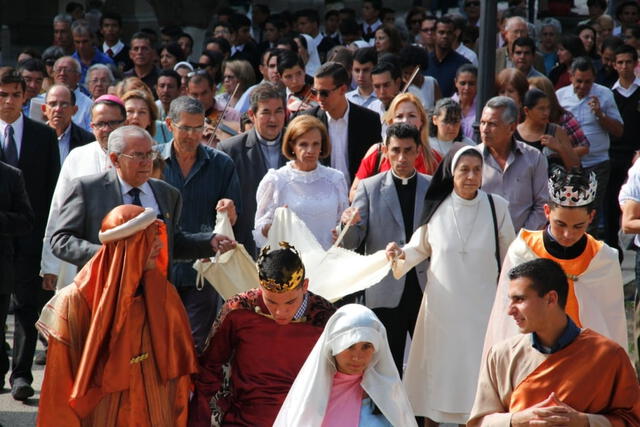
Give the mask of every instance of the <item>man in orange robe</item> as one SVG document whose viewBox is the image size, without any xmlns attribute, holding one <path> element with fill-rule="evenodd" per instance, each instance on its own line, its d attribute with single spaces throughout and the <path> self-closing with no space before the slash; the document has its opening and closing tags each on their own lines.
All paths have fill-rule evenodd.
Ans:
<svg viewBox="0 0 640 427">
<path fill-rule="evenodd" d="M 542 425 L 573 426 L 640 426 L 640 386 L 626 351 L 615 342 L 591 330 L 578 328 L 565 311 L 568 292 L 568 280 L 561 266 L 552 260 L 541 258 L 518 265 L 509 272 L 509 312 L 522 334 L 494 345 L 489 351 L 480 372 L 478 387 L 468 426 L 527 426 L 534 421 Z"/>
<path fill-rule="evenodd" d="M 45 307 L 37 324 L 38 328 L 49 339 L 48 358 L 40 400 L 38 426 L 177 426 L 186 425 L 189 394 L 192 386 L 190 375 L 197 372 L 197 362 L 187 316 L 176 290 L 166 279 L 167 252 L 163 240 L 164 225 L 151 210 L 132 205 L 122 205 L 113 209 L 103 220 L 99 236 L 102 247 L 77 275 L 73 284 L 62 289 Z"/>
</svg>

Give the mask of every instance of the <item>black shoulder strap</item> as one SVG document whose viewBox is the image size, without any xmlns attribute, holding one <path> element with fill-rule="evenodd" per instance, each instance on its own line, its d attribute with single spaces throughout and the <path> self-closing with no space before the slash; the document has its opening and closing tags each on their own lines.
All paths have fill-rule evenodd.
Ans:
<svg viewBox="0 0 640 427">
<path fill-rule="evenodd" d="M 383 159 L 382 158 L 382 143 L 378 143 L 377 145 L 376 156 L 374 175 L 378 174 L 380 171 L 381 164 Z"/>
<path fill-rule="evenodd" d="M 496 213 L 495 206 L 493 198 L 491 194 L 486 194 L 488 195 L 488 199 L 490 206 L 492 215 L 494 232 L 495 250 L 495 257 L 497 262 L 498 270 L 498 275 L 500 275 L 501 268 L 500 249 L 499 244 L 498 229 Z"/>
</svg>

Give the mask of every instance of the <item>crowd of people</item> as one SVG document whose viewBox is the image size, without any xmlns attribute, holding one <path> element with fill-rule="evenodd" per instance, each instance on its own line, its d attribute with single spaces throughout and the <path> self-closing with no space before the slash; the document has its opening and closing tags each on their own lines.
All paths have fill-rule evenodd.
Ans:
<svg viewBox="0 0 640 427">
<path fill-rule="evenodd" d="M 621 267 L 624 254 L 620 233 L 635 234 L 634 248 L 640 248 L 640 145 L 636 123 L 640 123 L 640 2 L 617 1 L 614 17 L 606 14 L 607 0 L 588 0 L 589 15 L 584 22 L 546 17 L 528 20 L 521 0 L 500 11 L 495 53 L 477 50 L 481 1 L 462 0 L 458 14 L 447 14 L 446 1 L 432 2 L 431 12 L 417 5 L 404 14 L 382 6 L 381 0 L 364 0 L 359 11 L 350 8 L 272 12 L 266 4 L 252 4 L 245 14 L 233 9 L 219 9 L 204 40 L 177 27 L 143 28 L 125 38 L 122 16 L 108 9 L 84 15 L 75 3 L 52 20 L 53 45 L 43 50 L 23 49 L 14 66 L 0 66 L 0 281 L 0 341 L 12 349 L 0 351 L 0 389 L 8 378 L 13 399 L 24 402 L 34 395 L 32 363 L 46 365 L 37 425 L 280 426 L 436 426 L 441 423 L 476 425 L 640 426 L 640 388 L 630 349 L 637 348 L 640 326 L 629 344 Z M 383 279 L 333 302 L 317 292 L 293 235 L 273 246 L 281 208 L 293 212 L 326 255 L 338 248 L 388 260 Z M 223 301 L 215 283 L 204 283 L 193 265 L 198 259 L 214 263 L 230 277 L 255 278 L 239 287 L 248 290 Z M 478 60 L 496 54 L 495 94 L 487 101 L 478 99 Z M 16 322 L 13 343 L 6 344 L 4 327 L 10 309 Z M 640 325 L 640 258 L 636 257 L 636 325 Z M 222 254 L 246 254 L 247 264 L 220 263 Z M 218 232 L 220 214 L 229 219 L 234 235 Z M 354 274 L 368 275 L 363 263 L 353 262 Z M 36 354 L 37 339 L 42 340 L 46 351 Z"/>
</svg>

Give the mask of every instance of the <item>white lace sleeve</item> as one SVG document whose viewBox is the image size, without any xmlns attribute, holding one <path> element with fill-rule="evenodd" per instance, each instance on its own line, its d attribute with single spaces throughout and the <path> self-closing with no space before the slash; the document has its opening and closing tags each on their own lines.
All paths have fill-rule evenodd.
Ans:
<svg viewBox="0 0 640 427">
<path fill-rule="evenodd" d="M 280 196 L 278 175 L 276 170 L 270 169 L 259 184 L 256 195 L 257 206 L 254 225 L 253 236 L 257 246 L 262 248 L 268 239 L 261 233 L 264 226 L 272 223 L 275 209 L 279 206 L 279 196 Z"/>
<path fill-rule="evenodd" d="M 338 206 L 337 213 L 336 224 L 339 224 L 342 213 L 345 209 L 349 207 L 348 190 L 346 181 L 342 172 L 338 171 L 339 173 L 339 177 L 336 181 L 336 185 L 338 196 Z"/>
</svg>

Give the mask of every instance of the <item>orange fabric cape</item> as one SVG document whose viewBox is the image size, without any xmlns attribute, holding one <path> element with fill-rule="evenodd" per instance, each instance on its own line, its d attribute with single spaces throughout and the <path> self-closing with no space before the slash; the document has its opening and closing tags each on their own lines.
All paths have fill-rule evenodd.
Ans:
<svg viewBox="0 0 640 427">
<path fill-rule="evenodd" d="M 566 260 L 557 258 L 553 256 L 545 249 L 541 232 L 533 232 L 523 229 L 521 233 L 521 237 L 539 258 L 543 258 L 550 259 L 556 262 L 561 266 L 568 278 L 569 288 L 565 310 L 577 326 L 582 328 L 582 324 L 579 316 L 579 304 L 575 292 L 575 278 L 579 276 L 587 270 L 591 261 L 602 247 L 604 242 L 598 241 L 587 233 L 587 245 L 583 254 L 578 258 Z"/>
<path fill-rule="evenodd" d="M 132 301 L 140 285 L 144 294 L 146 314 L 159 376 L 164 382 L 197 372 L 197 363 L 187 315 L 176 291 L 166 277 L 167 265 L 166 226 L 160 221 L 156 221 L 163 245 L 163 249 L 157 259 L 156 269 L 144 271 L 144 267 L 156 232 L 156 227 L 150 227 L 127 238 L 105 244 L 100 249 L 78 274 L 71 286 L 77 286 L 91 311 L 91 323 L 68 403 L 80 418 L 88 416 L 103 397 L 108 394 L 128 389 L 130 380 L 127 374 L 131 356 L 125 351 L 119 351 L 121 342 L 126 342 L 131 335 L 140 335 L 140 330 L 130 330 L 127 318 Z M 125 215 L 108 215 L 103 222 L 101 230 L 110 229 L 126 221 L 126 210 L 139 209 L 133 205 L 124 209 Z M 66 327 L 59 330 L 51 330 L 50 334 L 65 343 Z M 134 216 L 139 212 L 135 210 L 127 214 Z"/>
<path fill-rule="evenodd" d="M 580 412 L 604 415 L 615 426 L 640 426 L 640 394 L 636 375 L 625 351 L 617 345 L 613 346 L 608 339 L 587 329 L 581 332 L 572 344 L 561 350 L 552 354 L 522 381 L 516 387 L 511 396 L 509 412 L 514 413 L 531 407 L 543 401 L 553 392 L 565 403 Z"/>
</svg>

